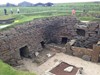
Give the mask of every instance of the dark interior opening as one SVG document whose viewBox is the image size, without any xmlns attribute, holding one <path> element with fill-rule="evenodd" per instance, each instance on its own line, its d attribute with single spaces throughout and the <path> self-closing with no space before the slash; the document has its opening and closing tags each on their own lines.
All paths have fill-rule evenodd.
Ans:
<svg viewBox="0 0 100 75">
<path fill-rule="evenodd" d="M 62 37 L 62 41 L 61 42 L 62 44 L 66 44 L 68 42 L 68 38 L 66 37 Z"/>
<path fill-rule="evenodd" d="M 98 34 L 98 31 L 95 31 L 96 34 Z"/>
<path fill-rule="evenodd" d="M 86 48 L 93 49 L 93 44 L 90 44 L 89 46 L 88 44 Z"/>
<path fill-rule="evenodd" d="M 81 36 L 85 36 L 85 30 L 79 29 L 77 29 L 76 33 Z"/>
<path fill-rule="evenodd" d="M 23 46 L 25 47 L 20 48 L 20 56 L 23 57 L 28 58 L 29 56 L 29 50 L 27 46 Z"/>
<path fill-rule="evenodd" d="M 40 41 L 42 48 L 45 48 L 45 42 L 43 40 L 41 43 Z"/>
</svg>

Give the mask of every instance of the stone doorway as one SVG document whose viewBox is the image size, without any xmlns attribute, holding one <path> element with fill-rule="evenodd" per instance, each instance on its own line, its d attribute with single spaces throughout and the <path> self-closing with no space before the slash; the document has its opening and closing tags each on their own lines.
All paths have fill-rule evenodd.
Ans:
<svg viewBox="0 0 100 75">
<path fill-rule="evenodd" d="M 40 41 L 42 48 L 45 48 L 45 42 L 43 40 L 41 43 Z"/>
<path fill-rule="evenodd" d="M 29 50 L 27 46 L 25 46 L 19 49 L 20 51 L 20 56 L 23 57 L 28 58 L 29 56 Z"/>
<path fill-rule="evenodd" d="M 81 36 L 85 36 L 85 30 L 81 29 L 77 29 L 76 33 Z"/>
<path fill-rule="evenodd" d="M 68 42 L 68 38 L 66 37 L 62 37 L 61 44 L 66 44 Z"/>
</svg>

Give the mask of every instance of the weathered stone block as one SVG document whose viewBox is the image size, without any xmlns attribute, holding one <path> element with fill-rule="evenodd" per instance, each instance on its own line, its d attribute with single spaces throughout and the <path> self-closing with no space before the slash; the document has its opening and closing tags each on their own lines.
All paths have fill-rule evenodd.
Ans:
<svg viewBox="0 0 100 75">
<path fill-rule="evenodd" d="M 83 55 L 82 58 L 83 59 L 87 61 L 90 61 L 91 60 L 91 56 L 85 55 Z"/>
</svg>

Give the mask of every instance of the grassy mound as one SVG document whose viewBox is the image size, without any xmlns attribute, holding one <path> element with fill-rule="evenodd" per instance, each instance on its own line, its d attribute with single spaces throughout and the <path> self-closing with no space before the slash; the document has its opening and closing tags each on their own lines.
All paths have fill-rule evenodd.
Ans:
<svg viewBox="0 0 100 75">
<path fill-rule="evenodd" d="M 37 74 L 27 73 L 29 72 L 18 71 L 14 69 L 10 66 L 4 63 L 0 60 L 0 75 L 35 75 Z"/>
</svg>

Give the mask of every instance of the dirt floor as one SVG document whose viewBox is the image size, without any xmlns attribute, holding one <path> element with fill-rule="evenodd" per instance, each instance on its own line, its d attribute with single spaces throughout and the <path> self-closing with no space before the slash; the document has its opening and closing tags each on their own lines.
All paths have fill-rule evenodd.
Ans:
<svg viewBox="0 0 100 75">
<path fill-rule="evenodd" d="M 91 62 L 85 61 L 77 57 L 72 57 L 74 56 L 67 55 L 63 53 L 56 53 L 55 55 L 48 60 L 43 64 L 39 66 L 38 64 L 34 63 L 33 62 L 31 59 L 28 59 L 24 58 L 22 62 L 24 63 L 23 68 L 24 66 L 24 69 L 28 70 L 30 72 L 34 72 L 38 75 L 45 75 L 45 73 L 46 71 L 51 69 L 58 61 L 62 61 L 67 63 L 71 65 L 73 65 L 77 67 L 83 67 L 83 73 L 84 71 L 83 75 L 100 75 L 100 64 L 93 63 Z M 21 67 L 20 65 L 20 69 L 23 69 Z"/>
</svg>

